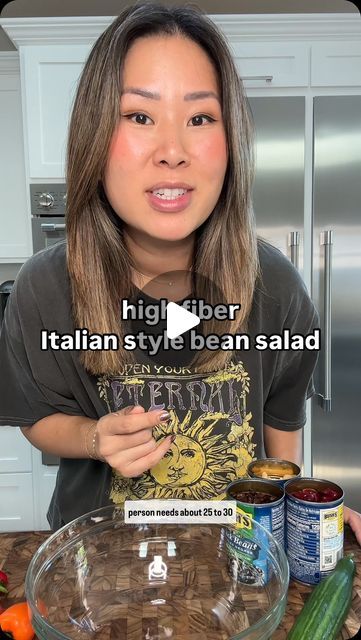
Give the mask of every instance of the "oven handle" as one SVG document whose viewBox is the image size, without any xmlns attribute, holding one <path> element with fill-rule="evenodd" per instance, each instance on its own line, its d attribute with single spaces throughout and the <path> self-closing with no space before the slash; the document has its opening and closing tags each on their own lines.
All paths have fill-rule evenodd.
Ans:
<svg viewBox="0 0 361 640">
<path fill-rule="evenodd" d="M 43 231 L 45 233 L 51 231 L 56 231 L 65 230 L 66 226 L 65 223 L 56 224 L 54 223 L 42 223 L 41 226 L 41 231 Z"/>
</svg>

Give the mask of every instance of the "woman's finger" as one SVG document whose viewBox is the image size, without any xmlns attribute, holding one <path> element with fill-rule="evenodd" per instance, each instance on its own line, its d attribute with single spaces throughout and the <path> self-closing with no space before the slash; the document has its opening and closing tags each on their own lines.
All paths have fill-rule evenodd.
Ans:
<svg viewBox="0 0 361 640">
<path fill-rule="evenodd" d="M 173 441 L 174 436 L 170 435 L 163 439 L 159 444 L 155 443 L 155 447 L 151 448 L 149 444 L 143 445 L 143 450 L 145 453 L 140 457 L 134 458 L 132 462 L 126 463 L 125 468 L 120 472 L 126 477 L 135 477 L 142 474 L 144 471 L 148 470 L 157 464 L 164 456 L 171 446 Z M 141 451 L 139 446 L 134 449 L 138 449 L 137 454 Z M 146 451 L 147 447 L 149 451 Z"/>
<path fill-rule="evenodd" d="M 135 448 L 141 445 L 143 445 L 153 440 L 152 431 L 151 429 L 143 429 L 141 430 L 129 435 L 119 435 L 100 437 L 98 449 L 103 458 L 111 455 L 115 455 L 119 453 L 124 452 L 129 449 Z"/>
<path fill-rule="evenodd" d="M 109 414 L 106 418 L 106 428 L 104 422 L 104 429 L 107 433 L 107 435 L 128 435 L 147 428 L 152 428 L 161 422 L 167 422 L 168 412 L 163 410 L 158 410 L 134 414 L 118 412 L 115 414 Z"/>
</svg>

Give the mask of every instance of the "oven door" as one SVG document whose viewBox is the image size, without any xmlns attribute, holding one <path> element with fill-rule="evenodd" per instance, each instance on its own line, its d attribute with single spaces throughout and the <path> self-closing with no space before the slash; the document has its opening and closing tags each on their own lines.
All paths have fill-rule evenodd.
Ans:
<svg viewBox="0 0 361 640">
<path fill-rule="evenodd" d="M 34 253 L 51 246 L 65 239 L 65 220 L 64 216 L 47 216 L 43 217 L 32 217 L 33 254 Z M 42 464 L 47 465 L 59 465 L 59 457 L 46 453 L 42 453 Z"/>
<path fill-rule="evenodd" d="M 65 239 L 65 216 L 46 216 L 44 217 L 32 217 L 33 254 L 34 253 L 51 246 Z"/>
</svg>

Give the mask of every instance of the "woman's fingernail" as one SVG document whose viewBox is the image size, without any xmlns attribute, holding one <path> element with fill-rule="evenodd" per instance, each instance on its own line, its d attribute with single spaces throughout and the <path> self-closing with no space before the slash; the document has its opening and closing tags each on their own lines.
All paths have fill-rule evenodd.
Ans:
<svg viewBox="0 0 361 640">
<path fill-rule="evenodd" d="M 160 420 L 161 422 L 165 422 L 171 419 L 171 416 L 169 412 L 167 411 L 163 411 L 160 415 Z"/>
<path fill-rule="evenodd" d="M 176 435 L 172 435 L 170 438 L 171 443 L 173 443 L 175 441 L 176 437 Z"/>
</svg>

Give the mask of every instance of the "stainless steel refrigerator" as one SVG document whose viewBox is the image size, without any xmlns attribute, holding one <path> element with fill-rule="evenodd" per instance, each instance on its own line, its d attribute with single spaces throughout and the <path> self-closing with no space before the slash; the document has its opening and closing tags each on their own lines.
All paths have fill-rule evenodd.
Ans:
<svg viewBox="0 0 361 640">
<path fill-rule="evenodd" d="M 312 444 L 313 472 L 315 476 L 329 478 L 341 484 L 345 491 L 345 503 L 361 512 L 361 96 L 344 96 L 326 97 L 314 98 L 314 155 L 313 288 L 313 296 L 320 312 L 323 331 L 323 347 L 318 366 L 316 384 L 319 395 L 313 400 L 312 415 Z"/>
<path fill-rule="evenodd" d="M 361 96 L 323 96 L 313 98 L 314 126 L 313 153 L 313 191 L 312 250 L 304 252 L 305 103 L 304 97 L 259 97 L 249 98 L 256 128 L 257 167 L 254 191 L 254 203 L 258 232 L 284 252 L 304 274 L 312 272 L 312 297 L 320 313 L 322 332 L 322 348 L 315 376 L 316 395 L 312 400 L 311 423 L 311 463 L 313 476 L 333 480 L 345 489 L 345 503 L 361 512 Z"/>
</svg>

